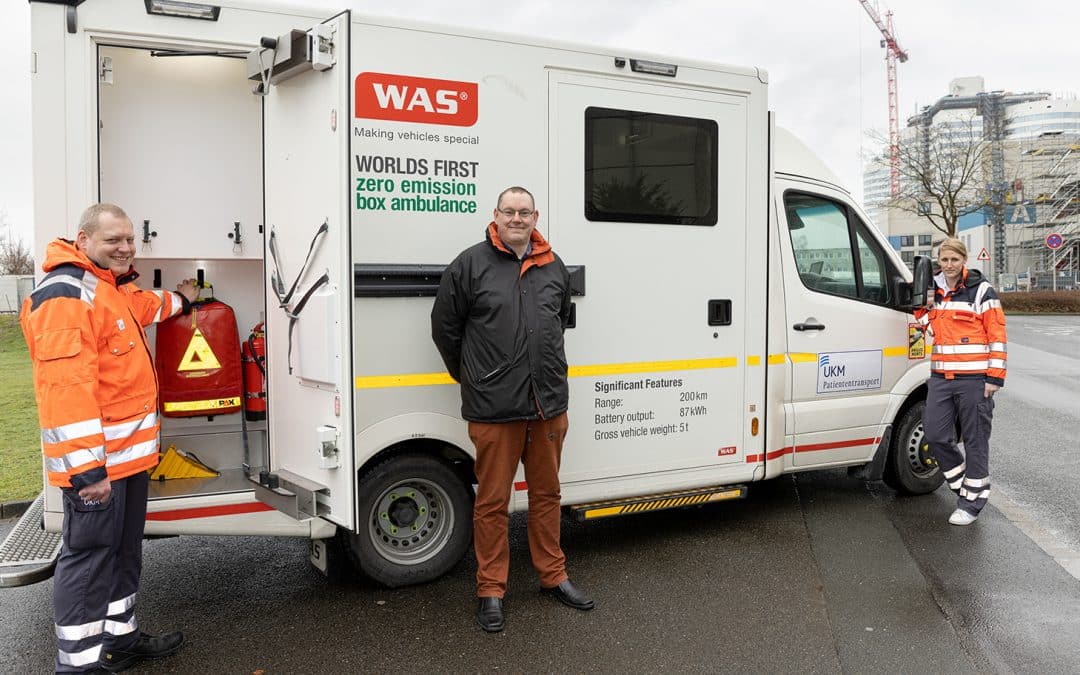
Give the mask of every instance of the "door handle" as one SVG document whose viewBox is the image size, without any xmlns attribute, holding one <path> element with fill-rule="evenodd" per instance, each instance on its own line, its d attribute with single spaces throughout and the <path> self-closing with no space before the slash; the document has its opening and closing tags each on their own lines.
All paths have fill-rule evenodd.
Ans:
<svg viewBox="0 0 1080 675">
<path fill-rule="evenodd" d="M 794 330 L 802 332 L 803 331 L 821 331 L 825 330 L 825 326 L 823 324 L 815 323 L 798 323 L 793 325 Z"/>
</svg>

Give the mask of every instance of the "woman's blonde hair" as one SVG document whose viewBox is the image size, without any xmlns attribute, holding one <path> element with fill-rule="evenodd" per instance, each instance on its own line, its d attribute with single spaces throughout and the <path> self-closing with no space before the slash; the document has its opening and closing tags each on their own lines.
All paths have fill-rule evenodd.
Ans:
<svg viewBox="0 0 1080 675">
<path fill-rule="evenodd" d="M 941 253 L 946 250 L 953 251 L 966 260 L 968 256 L 968 252 L 964 243 L 960 240 L 956 238 L 947 238 L 939 245 L 938 256 L 940 257 Z"/>
</svg>

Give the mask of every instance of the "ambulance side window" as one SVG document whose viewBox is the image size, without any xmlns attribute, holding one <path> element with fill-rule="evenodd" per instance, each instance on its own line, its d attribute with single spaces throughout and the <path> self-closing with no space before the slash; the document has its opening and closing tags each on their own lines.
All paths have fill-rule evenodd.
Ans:
<svg viewBox="0 0 1080 675">
<path fill-rule="evenodd" d="M 585 111 L 585 218 L 590 221 L 716 226 L 718 218 L 717 170 L 718 162 L 718 124 L 713 120 L 589 106 Z"/>
<path fill-rule="evenodd" d="M 784 196 L 786 218 L 800 277 L 805 286 L 813 291 L 848 297 L 877 304 L 890 304 L 892 297 L 889 281 L 891 269 L 885 254 L 864 223 L 844 204 L 816 195 L 788 191 Z"/>
</svg>

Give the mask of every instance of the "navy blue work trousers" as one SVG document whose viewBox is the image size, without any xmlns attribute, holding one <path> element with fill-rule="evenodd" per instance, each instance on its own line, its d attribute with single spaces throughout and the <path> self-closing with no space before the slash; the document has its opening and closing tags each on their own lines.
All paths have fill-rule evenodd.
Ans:
<svg viewBox="0 0 1080 675">
<path fill-rule="evenodd" d="M 58 651 L 55 672 L 79 672 L 95 669 L 105 650 L 127 648 L 137 640 L 139 632 L 133 611 L 142 567 L 142 543 L 147 507 L 148 473 L 140 472 L 127 478 L 112 481 L 110 499 L 104 504 L 85 503 L 75 489 L 63 488 L 63 544 L 54 575 L 54 617 Z"/>
<path fill-rule="evenodd" d="M 929 380 L 924 425 L 926 440 L 950 488 L 958 495 L 957 507 L 976 516 L 986 504 L 990 493 L 989 468 L 989 444 L 994 406 L 993 397 L 984 397 L 985 381 L 979 377 L 958 377 L 953 379 L 931 376 Z M 958 421 L 963 442 L 962 453 L 955 440 Z"/>
</svg>

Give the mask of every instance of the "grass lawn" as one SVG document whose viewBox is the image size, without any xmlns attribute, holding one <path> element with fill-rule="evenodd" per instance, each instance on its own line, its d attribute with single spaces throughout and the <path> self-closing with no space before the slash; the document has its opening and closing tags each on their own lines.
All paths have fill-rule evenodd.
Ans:
<svg viewBox="0 0 1080 675">
<path fill-rule="evenodd" d="M 37 413 L 32 380 L 32 368 L 16 314 L 1 314 L 0 319 L 0 371 L 3 375 L 3 385 L 0 389 L 0 503 L 31 499 L 42 490 L 42 473 Z"/>
</svg>

